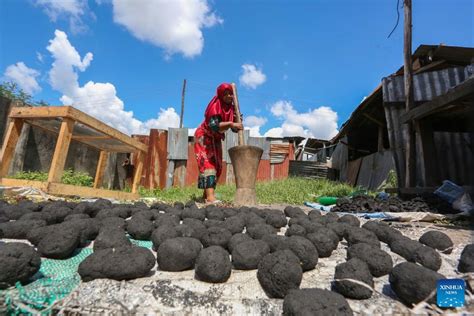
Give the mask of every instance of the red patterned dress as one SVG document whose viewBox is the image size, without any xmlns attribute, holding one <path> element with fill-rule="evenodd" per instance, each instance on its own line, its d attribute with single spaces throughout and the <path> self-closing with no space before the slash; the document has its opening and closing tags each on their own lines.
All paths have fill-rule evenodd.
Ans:
<svg viewBox="0 0 474 316">
<path fill-rule="evenodd" d="M 199 170 L 198 185 L 199 189 L 215 188 L 218 179 L 222 170 L 222 140 L 224 140 L 224 132 L 219 132 L 219 122 L 234 122 L 234 113 L 233 106 L 225 104 L 222 99 L 225 91 L 228 90 L 232 91 L 231 85 L 223 82 L 217 89 L 217 95 L 211 100 L 206 109 L 205 114 L 205 119 L 196 130 L 194 136 L 195 141 L 194 148 L 196 158 Z"/>
</svg>

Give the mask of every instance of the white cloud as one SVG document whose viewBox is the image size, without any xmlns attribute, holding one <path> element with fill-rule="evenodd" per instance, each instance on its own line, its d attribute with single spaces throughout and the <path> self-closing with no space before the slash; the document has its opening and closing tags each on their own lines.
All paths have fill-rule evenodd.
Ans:
<svg viewBox="0 0 474 316">
<path fill-rule="evenodd" d="M 66 33 L 56 30 L 54 39 L 50 40 L 47 50 L 50 52 L 54 60 L 52 67 L 49 73 L 49 77 L 52 88 L 64 94 L 60 99 L 64 105 L 72 105 L 79 109 L 96 118 L 127 134 L 148 134 L 149 128 L 159 128 L 164 129 L 168 127 L 178 127 L 179 123 L 179 117 L 173 108 L 161 109 L 156 118 L 143 122 L 135 118 L 132 111 L 126 111 L 122 100 L 117 96 L 117 92 L 114 85 L 110 83 L 98 83 L 91 81 L 87 82 L 84 86 L 79 86 L 78 79 L 78 72 L 84 71 L 90 66 L 93 56 L 89 51 L 81 61 L 81 56 L 68 40 Z"/>
<path fill-rule="evenodd" d="M 189 58 L 201 54 L 204 44 L 202 29 L 206 27 L 211 27 L 217 24 L 224 23 L 222 19 L 212 12 L 207 0 L 113 0 L 113 13 L 115 22 L 122 25 L 136 37 L 141 40 L 165 49 L 167 57 L 176 53 L 180 53 Z"/>
<path fill-rule="evenodd" d="M 266 76 L 262 71 L 262 70 L 257 68 L 255 65 L 248 64 L 244 64 L 242 65 L 243 73 L 239 78 L 240 83 L 245 87 L 253 89 L 255 89 L 266 81 Z"/>
<path fill-rule="evenodd" d="M 41 53 L 37 52 L 36 51 L 36 56 L 39 62 L 42 63 L 43 63 L 43 55 Z"/>
<path fill-rule="evenodd" d="M 266 124 L 267 120 L 265 117 L 249 116 L 248 117 L 244 117 L 244 128 L 250 130 L 250 136 L 255 137 L 261 137 L 260 128 L 264 125 Z"/>
<path fill-rule="evenodd" d="M 337 113 L 327 106 L 322 106 L 304 113 L 300 113 L 295 110 L 291 102 L 282 100 L 275 102 L 271 107 L 271 112 L 274 116 L 283 121 L 281 127 L 273 128 L 266 132 L 265 136 L 279 137 L 290 136 L 298 136 L 325 139 L 329 139 L 337 134 Z"/>
<path fill-rule="evenodd" d="M 87 0 L 36 0 L 36 5 L 42 7 L 44 12 L 46 13 L 52 22 L 56 22 L 60 18 L 64 18 L 69 20 L 69 24 L 72 32 L 77 33 L 81 32 L 87 29 L 87 27 L 82 20 L 82 18 L 88 11 L 88 7 Z"/>
<path fill-rule="evenodd" d="M 18 63 L 8 66 L 5 71 L 4 75 L 4 79 L 8 81 L 12 81 L 16 83 L 23 91 L 31 95 L 32 95 L 42 90 L 38 83 L 36 79 L 40 74 L 37 70 L 28 67 L 22 62 L 18 62 Z"/>
</svg>

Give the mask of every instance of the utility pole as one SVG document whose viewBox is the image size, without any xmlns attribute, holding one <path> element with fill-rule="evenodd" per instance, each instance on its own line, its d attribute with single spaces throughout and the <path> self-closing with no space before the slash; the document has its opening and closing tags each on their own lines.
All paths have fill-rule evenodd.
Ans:
<svg viewBox="0 0 474 316">
<path fill-rule="evenodd" d="M 183 128 L 183 124 L 184 108 L 185 93 L 186 85 L 186 79 L 184 79 L 183 83 L 182 94 L 181 105 L 180 122 L 180 128 Z"/>
<path fill-rule="evenodd" d="M 414 106 L 413 76 L 412 75 L 412 0 L 404 0 L 404 74 L 405 102 L 407 112 L 411 110 Z M 405 183 L 405 187 L 414 187 L 416 178 L 415 145 L 416 147 L 413 122 L 411 121 L 407 123 L 407 139 L 405 151 L 406 164 Z"/>
</svg>

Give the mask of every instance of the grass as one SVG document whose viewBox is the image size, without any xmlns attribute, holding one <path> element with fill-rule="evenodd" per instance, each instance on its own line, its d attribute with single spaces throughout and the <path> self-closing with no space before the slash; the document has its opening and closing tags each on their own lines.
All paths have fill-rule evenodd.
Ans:
<svg viewBox="0 0 474 316">
<path fill-rule="evenodd" d="M 61 180 L 62 183 L 67 184 L 80 186 L 93 187 L 93 178 L 88 174 L 84 172 L 73 171 L 72 169 L 64 170 Z M 48 177 L 48 172 L 30 171 L 23 171 L 15 174 L 11 178 L 17 179 L 28 180 L 43 181 L 47 181 Z"/>
<path fill-rule="evenodd" d="M 257 199 L 260 204 L 291 204 L 300 205 L 307 201 L 315 201 L 316 196 L 335 196 L 337 197 L 346 196 L 355 191 L 355 188 L 348 185 L 331 181 L 324 179 L 309 179 L 292 177 L 287 179 L 268 182 L 263 182 L 257 183 L 256 188 Z M 155 197 L 166 202 L 174 202 L 178 201 L 183 202 L 199 199 L 202 195 L 202 190 L 194 187 L 176 188 L 172 188 L 165 190 L 157 189 L 151 190 L 140 188 L 140 194 L 144 197 Z M 219 185 L 216 190 L 217 197 L 222 201 L 229 202 L 233 200 L 236 188 L 235 185 Z"/>
</svg>

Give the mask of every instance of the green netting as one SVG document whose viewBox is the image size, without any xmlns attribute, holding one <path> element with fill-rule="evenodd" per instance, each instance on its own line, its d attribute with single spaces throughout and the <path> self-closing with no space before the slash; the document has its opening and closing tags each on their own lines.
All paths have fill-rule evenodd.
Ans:
<svg viewBox="0 0 474 316">
<path fill-rule="evenodd" d="M 54 303 L 62 299 L 71 293 L 80 284 L 80 277 L 77 271 L 79 265 L 86 257 L 92 253 L 92 249 L 88 248 L 81 248 L 73 257 L 63 260 L 46 259 L 42 258 L 40 271 L 34 277 L 35 281 L 23 286 L 18 281 L 14 288 L 3 291 L 0 291 L 0 295 L 4 296 L 8 314 L 16 315 L 25 314 L 41 314 L 46 315 L 51 313 L 50 309 Z"/>
<path fill-rule="evenodd" d="M 58 260 L 42 258 L 40 271 L 34 277 L 34 281 L 26 285 L 21 285 L 18 281 L 15 287 L 7 290 L 0 291 L 0 298 L 2 297 L 5 302 L 7 313 L 12 315 L 37 314 L 47 315 L 51 313 L 51 308 L 54 303 L 62 299 L 71 293 L 79 284 L 81 279 L 78 273 L 78 266 L 86 257 L 93 253 L 92 248 L 80 248 L 74 256 L 68 259 L 62 260 Z M 127 235 L 134 245 L 151 249 L 153 244 L 151 241 L 136 240 Z"/>
</svg>

